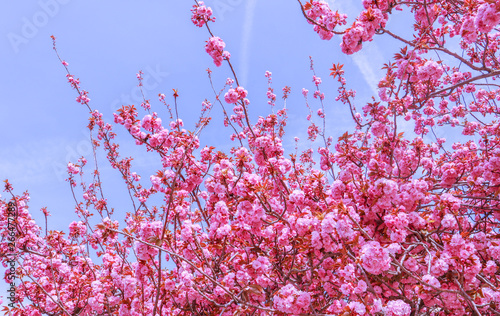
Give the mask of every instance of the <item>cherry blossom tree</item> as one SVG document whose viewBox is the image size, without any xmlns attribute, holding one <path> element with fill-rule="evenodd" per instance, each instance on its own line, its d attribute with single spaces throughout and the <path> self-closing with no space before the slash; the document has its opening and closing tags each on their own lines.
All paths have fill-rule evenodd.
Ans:
<svg viewBox="0 0 500 316">
<path fill-rule="evenodd" d="M 103 148 L 111 165 L 122 176 L 133 204 L 123 224 L 116 220 L 103 192 L 97 164 L 89 164 L 84 157 L 68 164 L 68 180 L 74 194 L 79 221 L 69 224 L 69 232 L 43 232 L 30 216 L 27 194 L 17 195 L 8 180 L 0 207 L 2 263 L 16 260 L 16 273 L 22 282 L 16 286 L 16 307 L 9 310 L 14 315 L 428 315 L 500 315 L 500 128 L 499 115 L 500 87 L 496 81 L 500 74 L 500 2 L 493 0 L 362 0 L 364 10 L 354 19 L 331 9 L 325 1 L 297 1 L 296 6 L 323 41 L 341 35 L 340 50 L 353 55 L 378 36 L 394 37 L 401 45 L 390 62 L 382 66 L 386 74 L 379 82 L 379 95 L 357 109 L 354 92 L 344 77 L 343 65 L 333 64 L 330 75 L 338 86 L 337 100 L 350 109 L 355 127 L 336 140 L 325 134 L 327 120 L 321 78 L 314 76 L 313 100 L 308 101 L 308 90 L 302 90 L 306 106 L 317 101 L 322 108 L 307 117 L 310 148 L 299 154 L 286 153 L 283 144 L 287 115 L 286 107 L 252 122 L 248 114 L 251 108 L 246 89 L 240 85 L 223 40 L 214 34 L 217 23 L 212 10 L 201 1 L 193 1 L 192 22 L 210 33 L 205 48 L 217 67 L 229 67 L 233 75 L 219 92 L 214 90 L 215 102 L 203 101 L 199 122 L 188 131 L 176 113 L 178 92 L 174 90 L 170 121 L 165 126 L 148 99 L 141 104 L 124 106 L 114 114 L 114 124 L 124 126 L 136 143 L 159 156 L 162 168 L 144 180 L 132 170 L 131 158 L 121 157 L 113 128 L 91 104 L 86 92 L 61 58 L 69 82 L 78 95 L 77 102 L 89 109 L 89 123 L 94 151 Z M 232 131 L 233 148 L 227 153 L 200 144 L 199 135 L 219 107 L 224 115 L 224 126 Z M 392 13 L 397 10 L 414 19 L 412 36 L 406 38 L 386 27 Z M 8 238 L 12 204 L 17 210 L 15 243 Z M 269 104 L 275 106 L 279 99 L 272 87 L 272 74 L 267 72 Z M 460 134 L 460 142 L 449 143 L 436 132 Z M 292 89 L 285 87 L 280 94 L 285 101 Z M 168 104 L 166 95 L 159 95 L 159 102 Z M 403 134 L 403 123 L 414 130 Z"/>
</svg>

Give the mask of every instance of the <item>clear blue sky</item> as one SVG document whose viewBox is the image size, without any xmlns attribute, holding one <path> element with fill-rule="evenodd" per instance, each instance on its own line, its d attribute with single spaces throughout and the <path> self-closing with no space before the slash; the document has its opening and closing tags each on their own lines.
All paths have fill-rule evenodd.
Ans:
<svg viewBox="0 0 500 316">
<path fill-rule="evenodd" d="M 106 1 L 42 0 L 38 1 L 9 1 L 0 12 L 0 119 L 0 180 L 9 179 L 18 195 L 27 189 L 31 195 L 30 208 L 36 219 L 41 220 L 40 208 L 46 206 L 53 215 L 49 220 L 49 229 L 65 229 L 75 217 L 68 183 L 64 181 L 66 164 L 82 155 L 90 157 L 88 135 L 85 128 L 88 114 L 86 109 L 75 102 L 76 93 L 67 82 L 64 69 L 53 52 L 50 34 L 57 37 L 59 53 L 69 64 L 71 72 L 80 79 L 82 88 L 90 92 L 91 106 L 100 110 L 109 121 L 114 110 L 123 104 L 138 104 L 136 73 L 141 69 L 149 78 L 148 96 L 152 99 L 153 109 L 166 118 L 166 111 L 157 101 L 158 92 L 170 96 L 173 88 L 178 89 L 180 114 L 189 129 L 193 129 L 203 99 L 214 100 L 206 73 L 208 66 L 213 70 L 216 87 L 220 88 L 229 73 L 227 67 L 216 68 L 204 50 L 205 41 L 209 38 L 207 31 L 194 26 L 190 20 L 190 9 L 194 1 L 148 1 L 112 0 Z M 363 51 L 353 56 L 341 55 L 338 36 L 330 41 L 321 41 L 303 17 L 297 2 L 290 0 L 207 0 L 206 4 L 213 7 L 217 21 L 212 27 L 213 32 L 224 40 L 240 79 L 249 93 L 251 117 L 264 116 L 269 112 L 265 96 L 267 84 L 264 74 L 267 69 L 273 73 L 274 88 L 278 96 L 285 85 L 292 87 L 292 95 L 288 103 L 290 122 L 285 144 L 292 145 L 294 135 L 306 139 L 305 105 L 300 92 L 303 87 L 313 91 L 308 55 L 314 57 L 317 75 L 322 77 L 331 134 L 336 138 L 352 125 L 347 109 L 334 101 L 337 86 L 328 75 L 332 63 L 343 63 L 350 83 L 359 93 L 358 106 L 374 92 L 381 64 L 388 61 L 382 48 L 395 43 L 389 41 L 368 43 Z M 100 164 L 110 203 L 119 210 L 127 211 L 128 204 L 121 203 L 124 186 L 102 158 Z M 201 137 L 202 143 L 226 149 L 231 146 L 226 136 L 219 133 L 221 125 L 221 110 L 217 106 L 212 113 L 214 121 Z M 135 156 L 135 170 L 146 170 L 157 163 L 156 157 L 135 146 L 122 132 L 123 152 Z M 350 15 L 349 24 L 361 8 L 361 1 L 329 1 Z M 0 295 L 5 296 L 5 286 L 0 284 Z M 313 109 L 319 108 L 319 104 L 311 101 Z M 145 184 L 150 174 L 143 174 Z"/>
</svg>

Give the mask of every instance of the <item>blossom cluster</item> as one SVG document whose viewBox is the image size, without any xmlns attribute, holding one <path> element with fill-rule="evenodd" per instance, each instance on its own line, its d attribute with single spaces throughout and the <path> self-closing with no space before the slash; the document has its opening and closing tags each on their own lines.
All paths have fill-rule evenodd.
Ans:
<svg viewBox="0 0 500 316">
<path fill-rule="evenodd" d="M 202 27 L 209 21 L 215 22 L 215 17 L 212 16 L 213 12 L 211 8 L 204 5 L 204 2 L 200 1 L 195 5 L 194 4 L 191 10 L 192 13 L 191 20 L 193 24 L 199 27 Z"/>
<path fill-rule="evenodd" d="M 387 17 L 379 8 L 368 8 L 367 10 L 363 11 L 351 27 L 347 29 L 342 38 L 341 48 L 343 53 L 348 54 L 352 54 L 361 50 L 363 41 L 364 42 L 372 41 L 374 35 L 377 29 L 385 27 L 387 21 Z"/>
<path fill-rule="evenodd" d="M 347 15 L 338 13 L 338 11 L 332 11 L 327 3 L 322 0 L 317 1 L 312 1 L 308 3 L 305 9 L 306 11 L 306 15 L 310 24 L 314 24 L 314 31 L 317 32 L 321 39 L 325 40 L 329 40 L 333 37 L 334 33 L 333 32 L 337 25 L 345 25 L 346 21 Z"/>
<path fill-rule="evenodd" d="M 213 58 L 214 63 L 217 67 L 221 66 L 222 62 L 222 61 L 231 59 L 230 58 L 230 54 L 228 51 L 224 51 L 225 45 L 225 44 L 221 38 L 217 37 L 211 37 L 207 42 L 206 46 L 205 47 L 206 52 Z"/>
<path fill-rule="evenodd" d="M 235 104 L 240 100 L 241 100 L 245 99 L 248 93 L 247 92 L 243 87 L 238 87 L 234 89 L 233 88 L 229 89 L 227 93 L 224 96 L 225 101 L 230 104 Z"/>
<path fill-rule="evenodd" d="M 342 64 L 333 64 L 331 75 L 339 86 L 336 100 L 350 111 L 356 127 L 334 140 L 327 135 L 328 93 L 319 90 L 328 81 L 316 74 L 311 60 L 313 98 L 309 104 L 307 88 L 302 90 L 309 113 L 305 130 L 311 143 L 302 151 L 288 152 L 285 128 L 287 121 L 286 107 L 274 113 L 278 101 L 274 92 L 271 72 L 267 72 L 267 98 L 273 112 L 251 121 L 249 92 L 239 84 L 235 73 L 214 96 L 222 108 L 225 125 L 232 129 L 232 147 L 225 152 L 201 143 L 199 134 L 208 121 L 212 103 L 204 99 L 200 119 L 191 131 L 178 116 L 162 117 L 149 106 L 125 105 L 114 114 L 114 123 L 128 132 L 137 145 L 159 158 L 154 171 L 143 178 L 134 170 L 132 157 L 121 157 L 112 124 L 105 123 L 102 113 L 91 108 L 87 94 L 76 77 L 67 75 L 70 84 L 89 111 L 89 126 L 94 158 L 101 147 L 109 163 L 124 181 L 131 207 L 118 217 L 106 198 L 98 169 L 83 158 L 68 164 L 67 173 L 78 219 L 69 224 L 68 232 L 41 229 L 30 213 L 28 192 L 17 196 L 7 180 L 4 186 L 8 196 L 17 205 L 16 242 L 10 242 L 7 197 L 0 198 L 0 258 L 5 265 L 14 246 L 21 283 L 15 290 L 18 306 L 8 311 L 15 315 L 270 315 L 497 315 L 500 304 L 500 131 L 499 112 L 500 90 L 494 81 L 500 79 L 499 5 L 491 1 L 443 2 L 379 0 L 362 0 L 364 8 L 351 27 L 343 31 L 333 30 L 345 22 L 345 16 L 331 11 L 324 1 L 310 0 L 303 8 L 307 19 L 324 40 L 336 32 L 343 32 L 342 49 L 347 55 L 355 52 L 380 32 L 401 42 L 402 47 L 383 68 L 386 74 L 379 82 L 379 94 L 356 110 L 355 90 L 349 89 Z M 410 40 L 386 29 L 391 10 L 409 10 L 413 28 Z M 218 67 L 225 60 L 234 72 L 223 40 L 212 36 L 205 47 Z M 199 1 L 192 11 L 195 25 L 206 26 L 212 11 Z M 159 101 L 167 105 L 168 96 L 159 94 Z M 285 86 L 283 99 L 285 103 L 291 90 Z M 231 104 L 234 115 L 225 111 L 226 104 Z M 443 136 L 454 137 L 453 130 L 458 135 L 452 143 Z M 178 92 L 174 90 L 173 98 L 177 106 Z M 458 41 L 449 43 L 452 36 L 459 36 Z M 319 117 L 323 124 L 313 122 Z"/>
</svg>

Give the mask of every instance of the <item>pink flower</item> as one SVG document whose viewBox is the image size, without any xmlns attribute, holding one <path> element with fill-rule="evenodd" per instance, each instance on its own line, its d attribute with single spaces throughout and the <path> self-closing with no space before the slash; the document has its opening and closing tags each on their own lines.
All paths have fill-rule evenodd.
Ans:
<svg viewBox="0 0 500 316">
<path fill-rule="evenodd" d="M 327 234 L 333 233 L 336 226 L 337 226 L 334 213 L 328 213 L 324 218 L 321 223 L 322 231 L 322 233 Z"/>
<path fill-rule="evenodd" d="M 379 9 L 384 11 L 388 9 L 390 0 L 363 0 L 362 2 L 365 9 L 372 8 L 379 8 Z"/>
<path fill-rule="evenodd" d="M 363 315 L 366 313 L 366 309 L 365 305 L 361 303 L 356 301 L 353 301 L 348 304 L 349 308 L 357 314 L 359 315 Z"/>
<path fill-rule="evenodd" d="M 150 177 L 150 181 L 151 181 L 155 190 L 160 191 L 162 190 L 161 185 L 162 187 L 162 179 L 156 176 L 152 175 Z"/>
<path fill-rule="evenodd" d="M 80 172 L 80 168 L 72 163 L 68 163 L 67 167 L 68 171 L 68 173 L 73 174 L 78 174 Z"/>
<path fill-rule="evenodd" d="M 323 244 L 321 240 L 321 237 L 319 233 L 320 232 L 314 231 L 311 234 L 311 244 L 314 248 L 319 250 L 319 249 L 323 248 Z"/>
<path fill-rule="evenodd" d="M 455 218 L 452 214 L 446 214 L 443 218 L 441 222 L 441 224 L 444 228 L 448 228 L 453 229 L 457 228 L 457 222 Z"/>
<path fill-rule="evenodd" d="M 257 271 L 261 273 L 267 273 L 272 266 L 272 265 L 267 257 L 265 257 L 259 256 L 257 259 L 252 262 L 252 267 Z"/>
<path fill-rule="evenodd" d="M 238 87 L 235 89 L 230 88 L 226 94 L 225 94 L 224 98 L 227 103 L 232 104 L 236 104 L 238 100 L 243 100 L 247 95 L 248 94 L 246 90 L 242 87 Z"/>
<path fill-rule="evenodd" d="M 371 41 L 377 29 L 386 25 L 386 19 L 380 9 L 373 9 L 371 8 L 362 12 L 359 17 L 350 28 L 346 30 L 346 32 L 343 36 L 341 46 L 342 51 L 346 54 L 352 54 L 358 51 L 362 48 L 362 42 Z"/>
<path fill-rule="evenodd" d="M 371 311 L 373 313 L 383 312 L 383 308 L 382 303 L 380 299 L 375 299 L 372 306 Z"/>
<path fill-rule="evenodd" d="M 493 246 L 489 248 L 488 247 L 488 251 L 492 258 L 496 260 L 500 260 L 500 245 L 496 246 Z"/>
<path fill-rule="evenodd" d="M 316 86 L 319 86 L 322 82 L 321 78 L 316 76 L 313 76 L 313 81 Z"/>
<path fill-rule="evenodd" d="M 225 94 L 224 98 L 226 102 L 230 104 L 234 104 L 238 101 L 239 97 L 237 92 L 233 89 L 231 89 Z"/>
<path fill-rule="evenodd" d="M 230 233 L 232 229 L 230 225 L 229 224 L 225 224 L 225 225 L 219 227 L 216 231 L 216 235 L 218 238 L 222 238 Z"/>
<path fill-rule="evenodd" d="M 344 14 L 339 14 L 338 11 L 335 12 L 331 10 L 329 6 L 326 2 L 321 0 L 322 1 L 311 1 L 310 3 L 311 5 L 307 11 L 306 14 L 308 18 L 316 23 L 314 26 L 314 31 L 318 33 L 318 34 L 322 40 L 330 40 L 333 36 L 334 33 L 332 32 L 337 25 L 345 25 L 347 16 Z M 311 21 L 307 21 L 311 24 L 313 24 Z"/>
<path fill-rule="evenodd" d="M 82 104 L 86 104 L 91 101 L 90 100 L 88 97 L 88 91 L 82 90 L 80 94 L 76 99 L 77 102 Z"/>
<path fill-rule="evenodd" d="M 345 217 L 336 222 L 336 230 L 339 237 L 344 238 L 349 241 L 354 235 L 354 231 L 352 228 L 351 220 Z"/>
<path fill-rule="evenodd" d="M 458 174 L 456 169 L 454 165 L 449 163 L 445 163 L 441 168 L 442 172 L 442 178 L 440 184 L 442 187 L 447 188 L 451 188 L 453 184 L 455 184 L 456 183 Z"/>
<path fill-rule="evenodd" d="M 151 128 L 151 124 L 152 116 L 150 115 L 145 115 L 142 121 L 142 127 L 147 130 L 150 130 Z"/>
<path fill-rule="evenodd" d="M 436 17 L 436 11 L 435 11 L 433 6 L 427 5 L 419 5 L 415 12 L 414 16 L 416 21 L 421 25 L 425 27 L 429 26 L 429 22 L 432 25 Z"/>
<path fill-rule="evenodd" d="M 418 270 L 418 264 L 415 258 L 414 258 L 410 256 L 409 258 L 405 260 L 404 265 L 407 269 L 414 272 Z"/>
<path fill-rule="evenodd" d="M 436 62 L 432 60 L 427 60 L 424 65 L 419 67 L 417 70 L 417 78 L 420 80 L 425 81 L 430 80 L 435 81 L 439 79 L 443 73 L 444 71 L 442 67 Z"/>
<path fill-rule="evenodd" d="M 390 301 L 388 302 L 386 307 L 387 313 L 388 316 L 408 316 L 411 312 L 411 308 L 408 304 L 401 300 L 396 300 L 394 301 Z"/>
<path fill-rule="evenodd" d="M 363 246 L 361 250 L 361 254 L 360 258 L 362 262 L 362 266 L 370 273 L 378 275 L 386 271 L 390 268 L 391 259 L 388 250 L 380 246 L 379 242 L 375 241 L 370 241 Z"/>
<path fill-rule="evenodd" d="M 384 216 L 384 222 L 385 220 L 387 226 L 393 229 L 404 229 L 408 228 L 409 220 L 408 216 L 406 213 L 400 212 L 396 214 L 398 215 L 387 214 L 389 215 Z M 384 190 L 384 192 L 388 195 L 392 195 L 387 191 L 389 190 Z"/>
<path fill-rule="evenodd" d="M 82 235 L 84 235 L 86 231 L 86 227 L 84 223 L 82 221 L 78 221 L 78 222 L 73 221 L 69 226 L 70 231 L 69 235 L 72 237 L 84 236 Z"/>
<path fill-rule="evenodd" d="M 434 276 L 428 274 L 423 276 L 422 280 L 435 288 L 440 288 L 441 284 L 440 283 Z M 424 289 L 428 290 L 432 290 L 433 288 L 429 286 L 424 286 Z"/>
<path fill-rule="evenodd" d="M 362 24 L 356 22 L 351 28 L 347 29 L 345 33 L 342 38 L 342 42 L 340 45 L 343 53 L 348 54 L 352 54 L 361 50 L 362 46 L 363 38 L 367 38 L 365 31 Z"/>
<path fill-rule="evenodd" d="M 431 268 L 431 272 L 436 276 L 440 276 L 447 272 L 449 268 L 449 264 L 447 263 L 446 256 L 441 256 L 445 258 L 443 258 L 437 259 L 434 263 Z"/>
<path fill-rule="evenodd" d="M 486 273 L 491 275 L 495 274 L 498 269 L 498 267 L 494 261 L 490 260 L 486 263 L 486 267 L 482 270 Z"/>
<path fill-rule="evenodd" d="M 274 304 L 274 308 L 284 313 L 288 313 L 297 314 L 307 311 L 309 307 L 311 301 L 311 297 L 309 293 L 297 290 L 292 284 L 288 284 L 283 287 L 275 294 L 273 298 Z"/>
<path fill-rule="evenodd" d="M 217 67 L 221 66 L 223 60 L 229 60 L 230 56 L 229 52 L 225 51 L 224 52 L 225 44 L 219 37 L 211 37 L 207 42 L 206 46 L 205 47 L 206 52 L 213 58 L 214 62 L 214 63 Z"/>
<path fill-rule="evenodd" d="M 350 283 L 343 283 L 340 288 L 340 292 L 346 296 L 348 296 L 352 294 L 353 290 L 353 285 Z"/>
<path fill-rule="evenodd" d="M 483 3 L 478 9 L 477 14 L 474 21 L 474 25 L 476 26 L 477 30 L 481 32 L 486 33 L 490 32 L 495 26 L 500 23 L 500 11 L 496 9 L 495 3 Z"/>
<path fill-rule="evenodd" d="M 191 10 L 192 14 L 193 12 L 191 19 L 194 25 L 201 27 L 207 22 L 210 21 L 215 21 L 215 17 L 212 17 L 212 13 L 213 13 L 211 8 L 204 5 L 204 2 L 200 1 L 197 5 L 193 5 L 193 7 Z"/>
<path fill-rule="evenodd" d="M 240 99 L 242 99 L 246 97 L 248 93 L 247 92 L 243 87 L 239 86 L 236 88 L 236 92 L 237 92 Z"/>
<path fill-rule="evenodd" d="M 305 195 L 303 191 L 301 190 L 294 190 L 289 196 L 289 201 L 299 205 L 303 203 L 305 198 Z"/>
<path fill-rule="evenodd" d="M 362 23 L 364 24 L 368 38 L 362 39 L 365 41 L 371 41 L 377 29 L 386 25 L 386 18 L 380 9 L 376 8 L 369 8 L 368 10 L 362 11 L 358 19 Z"/>
<path fill-rule="evenodd" d="M 387 88 L 383 88 L 379 89 L 378 93 L 381 100 L 386 102 L 390 100 L 388 94 Z"/>
<path fill-rule="evenodd" d="M 354 293 L 357 294 L 361 294 L 367 291 L 367 285 L 365 281 L 361 280 L 358 283 L 357 287 L 354 289 Z"/>
<path fill-rule="evenodd" d="M 377 121 L 373 123 L 371 129 L 372 134 L 377 137 L 381 137 L 384 133 L 386 129 L 385 124 Z"/>
</svg>

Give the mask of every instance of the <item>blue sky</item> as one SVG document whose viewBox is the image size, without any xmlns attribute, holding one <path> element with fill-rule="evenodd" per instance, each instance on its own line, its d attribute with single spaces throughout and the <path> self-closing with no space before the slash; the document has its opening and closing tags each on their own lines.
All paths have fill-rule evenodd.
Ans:
<svg viewBox="0 0 500 316">
<path fill-rule="evenodd" d="M 98 109 L 109 122 L 118 106 L 129 103 L 138 104 L 136 73 L 141 69 L 148 79 L 147 96 L 152 99 L 153 107 L 167 121 L 166 110 L 157 100 L 158 92 L 170 96 L 173 88 L 180 90 L 179 110 L 187 129 L 193 129 L 202 100 L 214 98 L 206 72 L 207 67 L 212 68 L 216 87 L 221 88 L 230 71 L 224 66 L 217 68 L 203 48 L 209 36 L 206 30 L 194 26 L 190 20 L 190 9 L 194 1 L 117 1 L 42 0 L 38 1 L 10 1 L 0 13 L 0 73 L 0 134 L 0 179 L 9 179 L 18 195 L 27 189 L 31 195 L 30 209 L 37 220 L 41 220 L 40 208 L 46 206 L 53 215 L 49 220 L 49 229 L 65 229 L 75 218 L 69 186 L 65 180 L 65 165 L 83 155 L 90 158 L 90 146 L 86 129 L 88 114 L 86 109 L 75 102 L 76 95 L 67 82 L 64 69 L 53 52 L 50 35 L 56 36 L 60 55 L 69 63 L 70 71 L 80 79 L 82 88 L 89 91 L 92 107 Z M 242 84 L 249 92 L 251 118 L 266 115 L 269 111 L 266 101 L 267 82 L 264 74 L 267 69 L 273 73 L 273 88 L 278 92 L 286 85 L 293 89 L 288 104 L 290 120 L 285 142 L 292 149 L 294 135 L 306 139 L 305 104 L 300 92 L 303 87 L 313 91 L 312 73 L 309 69 L 309 55 L 314 58 L 317 75 L 323 78 L 323 89 L 327 96 L 326 103 L 329 133 L 336 138 L 352 126 L 348 110 L 334 100 L 337 87 L 328 74 L 332 63 L 343 63 L 351 86 L 358 91 L 358 107 L 374 93 L 381 65 L 388 60 L 381 47 L 387 50 L 394 42 L 377 40 L 365 45 L 365 49 L 353 56 L 342 55 L 339 48 L 340 38 L 336 37 L 330 41 L 321 41 L 303 17 L 297 2 L 288 0 L 208 0 L 206 5 L 213 6 L 217 22 L 211 26 L 213 32 L 224 40 Z M 100 163 L 110 203 L 124 214 L 128 206 L 120 200 L 124 187 L 104 158 Z M 157 157 L 134 145 L 122 131 L 119 136 L 124 154 L 135 156 L 135 168 L 139 171 L 153 170 L 158 162 Z M 221 149 L 229 149 L 231 145 L 226 134 L 221 133 L 221 110 L 216 106 L 212 112 L 214 122 L 201 136 L 202 144 L 214 145 Z M 329 1 L 333 6 L 350 15 L 349 24 L 361 9 L 361 1 Z M 4 296 L 5 286 L 0 284 L 0 295 Z M 311 102 L 313 110 L 320 107 L 319 103 Z M 141 174 L 146 181 L 150 174 Z"/>
</svg>

